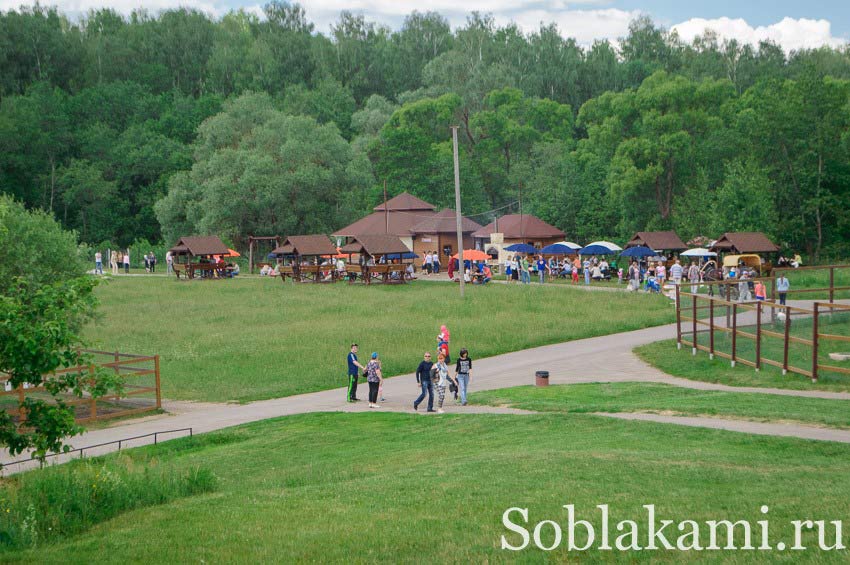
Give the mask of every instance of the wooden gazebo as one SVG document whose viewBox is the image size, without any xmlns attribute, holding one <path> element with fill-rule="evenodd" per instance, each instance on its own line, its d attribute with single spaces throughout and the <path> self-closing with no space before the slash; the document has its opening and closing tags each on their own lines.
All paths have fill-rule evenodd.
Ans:
<svg viewBox="0 0 850 565">
<path fill-rule="evenodd" d="M 412 252 L 398 236 L 378 234 L 380 235 L 358 235 L 349 243 L 340 249 L 340 253 L 351 255 L 356 254 L 360 256 L 360 263 L 349 262 L 346 268 L 350 283 L 357 279 L 353 275 L 359 274 L 362 281 L 369 285 L 373 282 L 392 283 L 406 283 L 406 265 L 401 261 L 401 257 Z M 398 255 L 399 263 L 393 263 L 392 257 Z M 371 258 L 375 262 L 373 266 L 367 258 Z M 377 263 L 382 258 L 386 258 L 384 263 Z"/>
<path fill-rule="evenodd" d="M 230 252 L 226 245 L 216 236 L 187 236 L 179 239 L 176 245 L 169 250 L 174 258 L 173 267 L 178 279 L 182 273 L 192 280 L 196 271 L 213 273 L 221 270 L 221 266 L 212 261 L 212 256 L 227 256 Z"/>
<path fill-rule="evenodd" d="M 773 253 L 779 251 L 779 247 L 774 244 L 766 235 L 761 232 L 729 232 L 722 235 L 711 247 L 711 251 L 737 254 L 760 253 Z"/>
<path fill-rule="evenodd" d="M 337 278 L 337 272 L 332 260 L 337 251 L 327 236 L 319 234 L 317 235 L 289 236 L 284 240 L 283 244 L 273 250 L 271 254 L 284 258 L 284 264 L 280 270 L 281 278 L 285 281 L 287 276 L 297 282 L 335 282 Z M 326 265 L 320 265 L 320 259 L 324 257 L 330 258 L 331 262 Z"/>
<path fill-rule="evenodd" d="M 637 232 L 629 241 L 625 246 L 626 249 L 638 246 L 644 246 L 656 251 L 683 251 L 688 248 L 675 231 L 653 231 L 651 232 Z"/>
</svg>

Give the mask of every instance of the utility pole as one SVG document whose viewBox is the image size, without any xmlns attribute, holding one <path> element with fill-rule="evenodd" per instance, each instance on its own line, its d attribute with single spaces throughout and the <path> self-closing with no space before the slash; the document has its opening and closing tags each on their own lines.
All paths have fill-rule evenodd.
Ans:
<svg viewBox="0 0 850 565">
<path fill-rule="evenodd" d="M 461 202 L 460 191 L 459 168 L 458 145 L 458 126 L 451 126 L 453 141 L 454 171 L 456 210 L 456 225 L 458 248 L 458 256 L 459 270 L 461 271 L 460 282 L 460 293 L 462 299 L 464 297 L 465 289 L 463 248 L 462 227 Z"/>
<path fill-rule="evenodd" d="M 388 235 L 389 233 L 389 221 L 387 201 L 387 182 L 385 178 L 383 185 L 384 204 L 385 212 L 385 230 Z"/>
</svg>

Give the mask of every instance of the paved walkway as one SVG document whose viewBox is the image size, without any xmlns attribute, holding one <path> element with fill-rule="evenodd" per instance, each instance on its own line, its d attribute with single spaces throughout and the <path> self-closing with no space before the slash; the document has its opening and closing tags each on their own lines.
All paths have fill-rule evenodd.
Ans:
<svg viewBox="0 0 850 565">
<path fill-rule="evenodd" d="M 551 384 L 569 384 L 599 382 L 654 382 L 695 389 L 850 400 L 850 393 L 788 390 L 771 388 L 737 387 L 689 380 L 673 377 L 643 362 L 632 353 L 632 349 L 641 345 L 675 337 L 675 324 L 545 346 L 476 360 L 471 386 L 471 392 L 532 384 L 536 370 L 548 370 Z M 367 402 L 345 403 L 345 388 L 337 389 L 244 404 L 228 404 L 181 402 L 164 402 L 167 414 L 126 421 L 107 428 L 91 430 L 71 441 L 72 445 L 82 447 L 165 430 L 192 427 L 196 434 L 274 417 L 312 412 L 368 412 Z M 412 401 L 420 391 L 412 374 L 385 379 L 385 401 L 380 410 L 413 413 Z M 726 420 L 710 418 L 690 418 L 637 414 L 630 417 L 694 426 L 712 427 L 759 434 L 768 425 L 738 420 Z M 777 424 L 786 432 L 773 434 L 842 442 L 848 432 L 791 424 Z M 448 400 L 446 413 L 528 413 L 523 411 L 479 406 L 458 407 Z M 0 463 L 5 464 L 18 458 L 11 458 L 5 451 L 0 453 Z M 366 398 L 367 388 L 364 383 L 357 392 L 361 398 Z M 151 438 L 126 444 L 132 446 L 153 442 Z M 110 447 L 100 451 L 92 449 L 91 454 L 106 452 L 116 447 Z M 52 458 L 58 461 L 65 460 L 67 456 Z M 29 464 L 14 466 L 23 470 Z M 17 470 L 9 467 L 7 473 Z"/>
</svg>

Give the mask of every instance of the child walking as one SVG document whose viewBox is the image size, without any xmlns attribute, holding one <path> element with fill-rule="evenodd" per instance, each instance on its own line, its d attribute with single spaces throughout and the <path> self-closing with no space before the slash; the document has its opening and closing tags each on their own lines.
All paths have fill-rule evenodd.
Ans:
<svg viewBox="0 0 850 565">
<path fill-rule="evenodd" d="M 446 361 L 446 357 L 442 352 L 438 356 L 438 361 L 432 370 L 436 373 L 435 376 L 438 380 L 436 386 L 438 394 L 438 413 L 444 413 L 443 408 L 447 384 L 450 380 L 449 371 Z M 454 381 L 456 385 L 458 383 Z"/>
</svg>

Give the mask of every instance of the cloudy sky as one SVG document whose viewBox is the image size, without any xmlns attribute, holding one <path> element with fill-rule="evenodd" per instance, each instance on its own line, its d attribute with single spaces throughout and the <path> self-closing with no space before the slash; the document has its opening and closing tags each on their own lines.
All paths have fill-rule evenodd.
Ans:
<svg viewBox="0 0 850 565">
<path fill-rule="evenodd" d="M 639 14 L 647 14 L 664 27 L 677 29 L 681 37 L 688 40 L 710 27 L 723 36 L 752 43 L 771 38 L 787 50 L 825 45 L 841 45 L 850 41 L 850 0 L 677 0 L 365 0 L 300 0 L 318 31 L 326 32 L 341 10 L 363 13 L 369 19 L 398 28 L 408 12 L 434 10 L 446 16 L 454 27 L 463 25 L 467 14 L 475 10 L 492 13 L 499 23 L 515 22 L 525 30 L 533 30 L 542 22 L 556 22 L 564 36 L 576 37 L 581 44 L 589 44 L 596 39 L 615 39 L 626 34 L 629 21 Z M 42 0 L 42 4 L 56 4 L 67 13 L 78 15 L 94 7 L 109 6 L 127 14 L 140 6 L 152 11 L 175 6 L 192 6 L 219 16 L 233 8 L 243 8 L 258 12 L 263 0 Z M 22 4 L 21 0 L 0 0 L 0 10 L 10 9 Z"/>
</svg>

